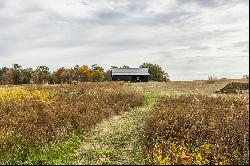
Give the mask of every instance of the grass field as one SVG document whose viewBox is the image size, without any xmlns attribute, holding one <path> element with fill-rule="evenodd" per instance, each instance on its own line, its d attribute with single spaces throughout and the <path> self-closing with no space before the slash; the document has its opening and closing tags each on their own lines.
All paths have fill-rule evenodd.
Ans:
<svg viewBox="0 0 250 166">
<path fill-rule="evenodd" d="M 218 90 L 222 88 L 228 84 L 228 83 L 235 82 L 240 82 L 245 83 L 249 81 L 245 79 L 226 79 L 224 80 L 218 80 L 214 83 L 206 83 L 208 82 L 204 80 L 190 81 L 176 81 L 163 83 L 159 82 L 139 83 L 134 84 L 132 83 L 127 83 L 125 86 L 130 88 L 127 89 L 134 90 L 149 93 L 167 93 L 196 94 L 202 94 L 206 95 L 209 94 L 213 94 Z"/>
<path fill-rule="evenodd" d="M 249 102 L 248 104 L 249 94 L 235 94 L 223 95 L 214 92 L 233 82 L 248 82 L 248 80 L 218 80 L 214 83 L 208 83 L 204 81 L 179 81 L 163 83 L 154 82 L 144 83 L 124 83 L 120 82 L 100 83 L 86 83 L 75 85 L 44 85 L 0 86 L 0 164 L 223 164 L 249 164 L 248 156 L 249 152 Z"/>
</svg>

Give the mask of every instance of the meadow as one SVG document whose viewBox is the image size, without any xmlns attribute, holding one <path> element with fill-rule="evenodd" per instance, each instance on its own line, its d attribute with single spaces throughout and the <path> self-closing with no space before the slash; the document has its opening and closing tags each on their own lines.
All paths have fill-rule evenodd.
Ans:
<svg viewBox="0 0 250 166">
<path fill-rule="evenodd" d="M 38 86 L 11 87 L 1 90 L 0 95 L 0 113 L 1 117 L 0 122 L 0 164 L 20 164 L 43 163 L 44 161 L 37 156 L 37 154 L 44 145 L 51 146 L 57 144 L 70 137 L 83 135 L 94 125 L 98 123 L 103 119 L 123 112 L 135 107 L 142 105 L 145 98 L 143 95 L 124 91 L 122 88 L 122 84 L 102 83 L 97 84 L 93 83 L 88 83 L 77 86 L 50 86 L 46 87 Z"/>
<path fill-rule="evenodd" d="M 248 96 L 228 97 L 224 96 L 210 97 L 202 95 L 183 95 L 181 96 L 167 96 L 161 97 L 155 106 L 150 111 L 149 116 L 145 123 L 144 129 L 145 133 L 147 149 L 146 149 L 150 163 L 157 164 L 175 164 L 185 164 L 192 165 L 197 164 L 222 165 L 231 164 L 235 165 L 240 164 L 245 164 L 249 163 L 249 123 Z"/>
<path fill-rule="evenodd" d="M 83 83 L 75 85 L 40 85 L 0 86 L 0 164 L 165 164 L 244 164 L 249 164 L 249 94 L 220 94 L 214 93 L 231 82 L 248 82 L 248 80 L 230 80 L 219 80 L 212 84 L 205 81 L 177 81 L 162 83 L 155 82 L 141 83 L 108 82 L 98 83 Z"/>
</svg>

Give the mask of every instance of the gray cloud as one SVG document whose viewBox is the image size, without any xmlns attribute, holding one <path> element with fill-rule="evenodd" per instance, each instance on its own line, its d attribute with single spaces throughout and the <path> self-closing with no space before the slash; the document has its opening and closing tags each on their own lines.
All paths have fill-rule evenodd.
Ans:
<svg viewBox="0 0 250 166">
<path fill-rule="evenodd" d="M 217 7 L 218 5 L 222 5 L 226 3 L 226 1 L 230 1 L 228 0 L 178 0 L 179 3 L 191 3 L 196 4 L 203 7 Z"/>
<path fill-rule="evenodd" d="M 135 68 L 144 62 L 159 63 L 169 74 L 173 80 L 206 79 L 209 74 L 219 77 L 239 78 L 244 74 L 248 73 L 249 47 L 249 12 L 248 1 L 240 0 L 167 0 L 143 0 L 94 0 L 52 0 L 5 0 L 0 2 L 0 67 L 9 66 L 14 63 L 18 63 L 25 67 L 35 67 L 39 65 L 47 65 L 53 70 L 61 66 L 72 67 L 77 64 L 90 64 L 98 63 L 107 69 L 112 65 L 128 65 Z"/>
<path fill-rule="evenodd" d="M 179 4 L 182 4 L 186 3 L 190 4 L 190 3 L 198 5 L 202 7 L 209 8 L 219 7 L 227 4 L 236 4 L 240 3 L 249 4 L 249 1 L 247 0 L 178 0 Z"/>
</svg>

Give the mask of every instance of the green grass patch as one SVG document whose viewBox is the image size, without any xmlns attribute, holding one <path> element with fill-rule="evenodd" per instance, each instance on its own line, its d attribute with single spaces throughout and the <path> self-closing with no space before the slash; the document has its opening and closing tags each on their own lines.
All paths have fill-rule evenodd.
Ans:
<svg viewBox="0 0 250 166">
<path fill-rule="evenodd" d="M 0 156 L 0 164 L 9 165 L 17 164 L 18 165 L 27 165 L 25 164 L 31 165 L 35 164 L 36 165 L 53 165 L 70 164 L 75 158 L 73 155 L 75 149 L 79 147 L 81 140 L 78 136 L 74 135 L 71 136 L 71 137 L 57 144 L 51 145 L 46 145 L 40 148 L 33 148 L 29 147 L 19 140 L 18 142 L 16 139 L 15 144 L 12 145 L 11 150 L 6 152 L 5 154 Z"/>
</svg>

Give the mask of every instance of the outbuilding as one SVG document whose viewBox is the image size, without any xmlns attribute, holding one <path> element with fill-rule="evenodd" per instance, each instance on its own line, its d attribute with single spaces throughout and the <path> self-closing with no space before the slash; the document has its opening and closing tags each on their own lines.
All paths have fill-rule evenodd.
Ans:
<svg viewBox="0 0 250 166">
<path fill-rule="evenodd" d="M 146 68 L 112 68 L 112 80 L 115 81 L 119 81 L 142 82 L 148 82 L 149 80 L 150 75 L 148 71 L 150 69 Z"/>
</svg>

